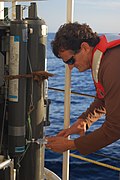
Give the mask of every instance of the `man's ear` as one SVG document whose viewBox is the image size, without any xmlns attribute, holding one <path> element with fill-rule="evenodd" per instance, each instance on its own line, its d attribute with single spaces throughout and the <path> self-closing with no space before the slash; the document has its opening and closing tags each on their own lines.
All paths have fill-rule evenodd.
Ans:
<svg viewBox="0 0 120 180">
<path fill-rule="evenodd" d="M 89 51 L 90 49 L 90 47 L 88 43 L 87 42 L 83 42 L 81 45 L 81 49 L 83 49 L 85 51 Z"/>
</svg>

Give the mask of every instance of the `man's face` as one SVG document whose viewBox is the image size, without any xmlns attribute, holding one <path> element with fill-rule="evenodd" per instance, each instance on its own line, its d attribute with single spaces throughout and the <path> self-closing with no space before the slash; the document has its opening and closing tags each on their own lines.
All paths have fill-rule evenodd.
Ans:
<svg viewBox="0 0 120 180">
<path fill-rule="evenodd" d="M 87 44 L 88 43 L 83 42 L 81 45 L 81 46 L 78 52 L 76 53 L 72 50 L 65 50 L 60 52 L 59 55 L 63 60 L 64 63 L 68 64 L 70 70 L 71 70 L 75 67 L 76 68 L 81 72 L 86 71 L 84 70 L 90 69 L 90 67 L 92 56 L 92 49 L 94 49 Z"/>
</svg>

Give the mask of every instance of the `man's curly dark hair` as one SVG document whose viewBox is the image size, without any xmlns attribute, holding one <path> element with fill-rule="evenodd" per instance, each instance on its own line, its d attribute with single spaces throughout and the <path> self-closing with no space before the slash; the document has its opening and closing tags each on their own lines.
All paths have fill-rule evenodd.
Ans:
<svg viewBox="0 0 120 180">
<path fill-rule="evenodd" d="M 99 43 L 100 39 L 97 33 L 92 31 L 92 30 L 89 25 L 85 24 L 80 24 L 77 22 L 73 22 L 75 23 L 66 23 L 63 25 L 61 25 L 56 34 L 54 39 L 51 43 L 52 50 L 55 56 L 59 58 L 59 52 L 62 51 L 67 50 L 71 50 L 76 51 L 80 49 L 80 46 L 82 42 L 87 42 L 90 46 L 94 47 Z"/>
</svg>

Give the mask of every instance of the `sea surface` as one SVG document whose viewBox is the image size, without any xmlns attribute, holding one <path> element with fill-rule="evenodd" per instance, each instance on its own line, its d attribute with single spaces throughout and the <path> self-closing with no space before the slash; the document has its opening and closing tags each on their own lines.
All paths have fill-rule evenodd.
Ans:
<svg viewBox="0 0 120 180">
<path fill-rule="evenodd" d="M 112 170 L 105 167 L 103 167 L 87 162 L 71 157 L 70 158 L 70 180 L 120 180 L 120 175 L 119 171 Z M 51 126 L 47 127 L 45 132 L 47 136 L 52 136 L 56 135 L 59 131 L 63 129 L 64 119 L 64 92 L 58 92 L 53 90 L 49 90 L 48 97 L 51 101 L 50 110 L 50 118 Z M 52 52 L 50 44 L 54 37 L 55 33 L 48 33 L 47 54 L 48 66 L 47 68 L 49 72 L 56 75 L 53 77 L 49 78 L 48 85 L 53 88 L 64 89 L 65 83 L 65 66 L 63 62 L 55 57 Z M 117 167 L 120 167 L 120 139 L 114 143 L 100 150 L 85 157 L 91 159 L 107 164 Z M 92 79 L 90 70 L 82 73 L 79 73 L 77 69 L 74 69 L 72 73 L 71 80 L 71 90 L 80 93 L 95 95 L 95 90 L 94 85 Z M 71 107 L 70 120 L 70 124 L 74 123 L 79 115 L 86 110 L 89 105 L 94 99 L 90 97 L 86 97 L 75 95 L 71 95 Z M 63 158 L 62 154 L 56 153 L 50 150 L 46 149 L 45 152 L 45 166 L 52 171 L 62 178 L 62 162 Z M 89 133 L 100 127 L 104 121 L 104 117 L 101 118 L 88 129 L 88 133 Z M 70 151 L 75 154 L 80 155 L 80 153 L 76 151 Z M 77 138 L 75 135 L 70 138 Z"/>
</svg>

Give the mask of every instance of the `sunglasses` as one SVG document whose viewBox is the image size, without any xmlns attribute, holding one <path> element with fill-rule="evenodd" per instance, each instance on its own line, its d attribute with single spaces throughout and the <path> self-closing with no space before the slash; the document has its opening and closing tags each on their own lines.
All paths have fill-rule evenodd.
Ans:
<svg viewBox="0 0 120 180">
<path fill-rule="evenodd" d="M 63 60 L 64 63 L 68 65 L 73 65 L 75 63 L 75 59 L 73 55 L 71 58 L 66 61 Z"/>
<path fill-rule="evenodd" d="M 76 62 L 75 61 L 74 55 L 76 54 L 80 52 L 80 50 L 76 50 L 75 49 L 74 54 L 73 56 L 66 61 L 63 60 L 64 63 L 68 65 L 72 65 Z"/>
</svg>

